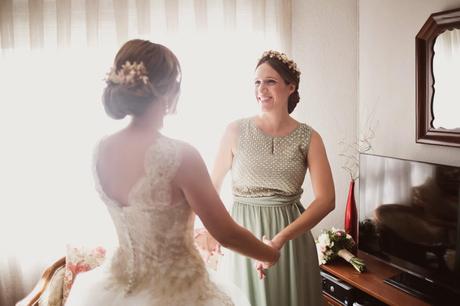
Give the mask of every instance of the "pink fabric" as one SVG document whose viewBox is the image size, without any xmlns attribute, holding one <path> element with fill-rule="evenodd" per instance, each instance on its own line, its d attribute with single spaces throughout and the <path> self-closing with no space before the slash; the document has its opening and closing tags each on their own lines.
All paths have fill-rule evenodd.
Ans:
<svg viewBox="0 0 460 306">
<path fill-rule="evenodd" d="M 64 304 L 70 292 L 71 288 L 76 276 L 80 273 L 88 271 L 93 269 L 101 265 L 105 259 L 106 251 L 103 247 L 99 246 L 94 248 L 79 247 L 75 247 L 67 246 L 66 262 L 63 285 L 63 304 Z"/>
</svg>

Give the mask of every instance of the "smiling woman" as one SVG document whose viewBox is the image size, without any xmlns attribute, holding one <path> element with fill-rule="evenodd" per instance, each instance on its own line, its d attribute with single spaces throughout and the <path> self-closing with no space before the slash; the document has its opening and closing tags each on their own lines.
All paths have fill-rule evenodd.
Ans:
<svg viewBox="0 0 460 306">
<path fill-rule="evenodd" d="M 282 77 L 268 64 L 265 63 L 260 65 L 256 71 L 255 90 L 255 94 L 262 110 L 262 111 L 266 112 L 274 108 L 282 108 L 286 106 L 281 102 L 288 100 L 289 96 L 296 90 L 296 86 L 291 83 L 286 83 Z M 284 131 L 277 131 L 282 133 Z"/>
<path fill-rule="evenodd" d="M 229 252 L 224 258 L 224 268 L 233 281 L 247 293 L 252 306 L 275 306 L 280 305 L 303 306 L 322 305 L 320 277 L 315 244 L 310 230 L 335 207 L 335 193 L 331 171 L 322 139 L 318 133 L 308 125 L 297 121 L 290 116 L 299 101 L 298 87 L 300 79 L 300 73 L 294 62 L 288 59 L 285 54 L 275 51 L 268 51 L 263 54 L 256 67 L 255 76 L 255 97 L 260 106 L 259 115 L 252 117 L 247 117 L 230 123 L 224 134 L 212 173 L 213 183 L 219 191 L 226 173 L 232 171 L 232 188 L 234 203 L 230 213 L 234 219 L 268 244 L 280 250 L 280 259 L 274 267 L 267 263 L 257 263 L 255 267 L 251 261 L 233 252 Z M 314 199 L 305 209 L 300 200 L 303 191 L 302 186 L 308 169 L 314 193 Z"/>
<path fill-rule="evenodd" d="M 250 103 L 252 60 L 264 47 L 287 49 L 290 45 L 290 0 L 280 5 L 280 1 L 242 1 L 205 2 L 188 0 L 179 2 L 157 1 L 154 6 L 150 1 L 43 1 L 0 1 L 1 56 L 0 61 L 1 105 L 4 116 L 0 122 L 0 136 L 2 143 L 0 182 L 3 186 L 0 219 L 0 239 L 2 246 L 0 257 L 0 305 L 11 305 L 25 295 L 37 278 L 43 267 L 64 254 L 66 243 L 110 246 L 117 243 L 109 219 L 94 190 L 91 175 L 92 151 L 97 138 L 125 123 L 111 121 L 104 116 L 101 101 L 103 79 L 109 68 L 115 51 L 121 42 L 134 37 L 150 38 L 154 35 L 156 41 L 166 44 L 176 51 L 183 68 L 181 102 L 178 113 L 165 121 L 163 133 L 189 141 L 199 149 L 208 165 L 215 154 L 219 136 L 226 122 L 256 110 L 258 104 Z M 226 58 L 237 58 L 240 65 L 235 65 Z"/>
</svg>

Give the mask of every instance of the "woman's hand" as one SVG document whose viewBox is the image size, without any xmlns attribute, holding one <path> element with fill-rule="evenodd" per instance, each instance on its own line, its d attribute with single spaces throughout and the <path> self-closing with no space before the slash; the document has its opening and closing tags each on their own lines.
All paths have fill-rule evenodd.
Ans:
<svg viewBox="0 0 460 306">
<path fill-rule="evenodd" d="M 278 233 L 271 241 L 274 247 L 278 249 L 279 251 L 283 247 L 287 240 L 286 240 L 282 234 Z"/>
<path fill-rule="evenodd" d="M 268 269 L 274 265 L 275 265 L 279 258 L 279 255 L 277 260 L 273 262 L 263 262 L 257 261 L 255 265 L 255 267 L 258 273 L 259 279 L 263 280 L 266 276 L 265 270 Z M 261 240 L 266 244 L 278 251 L 278 255 L 280 250 L 284 244 L 279 238 L 275 240 L 276 236 L 273 240 L 269 240 L 264 235 Z"/>
<path fill-rule="evenodd" d="M 203 251 L 205 255 L 205 261 L 208 262 L 211 256 L 216 255 L 214 254 L 223 255 L 221 251 L 221 245 L 206 229 L 202 228 L 200 229 L 196 229 L 195 231 L 194 240 L 195 238 L 195 243 L 201 251 Z"/>
</svg>

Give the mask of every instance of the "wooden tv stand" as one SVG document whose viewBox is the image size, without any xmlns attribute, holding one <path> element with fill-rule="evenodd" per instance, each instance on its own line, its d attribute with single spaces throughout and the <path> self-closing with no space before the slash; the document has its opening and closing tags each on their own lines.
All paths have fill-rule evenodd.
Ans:
<svg viewBox="0 0 460 306">
<path fill-rule="evenodd" d="M 418 306 L 428 306 L 431 305 L 415 297 L 385 283 L 384 280 L 401 272 L 397 269 L 391 266 L 369 256 L 362 252 L 358 252 L 358 257 L 364 259 L 366 263 L 367 271 L 363 273 L 359 273 L 349 264 L 342 260 L 338 260 L 330 264 L 320 266 L 322 270 L 342 280 L 352 286 L 370 295 L 380 301 L 389 305 L 399 306 L 403 305 Z M 325 301 L 325 305 L 338 306 L 342 305 L 323 293 Z"/>
</svg>

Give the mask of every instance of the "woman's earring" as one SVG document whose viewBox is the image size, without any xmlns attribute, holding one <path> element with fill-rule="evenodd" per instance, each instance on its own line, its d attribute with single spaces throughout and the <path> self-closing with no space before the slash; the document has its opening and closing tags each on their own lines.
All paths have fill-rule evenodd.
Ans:
<svg viewBox="0 0 460 306">
<path fill-rule="evenodd" d="M 169 105 L 169 101 L 167 100 L 165 100 L 163 104 L 164 112 L 164 114 L 168 114 L 170 109 L 168 108 L 170 108 Z"/>
</svg>

